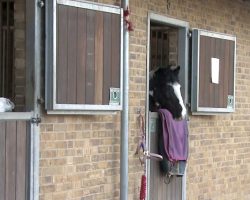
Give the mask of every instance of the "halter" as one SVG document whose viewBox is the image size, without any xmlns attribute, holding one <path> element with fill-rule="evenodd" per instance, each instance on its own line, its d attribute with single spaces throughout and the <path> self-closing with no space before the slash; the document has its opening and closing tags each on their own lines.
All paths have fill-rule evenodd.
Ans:
<svg viewBox="0 0 250 200">
<path fill-rule="evenodd" d="M 144 153 L 146 149 L 145 146 L 145 136 L 144 127 L 145 129 L 144 124 L 144 119 L 142 115 L 141 114 L 140 112 L 138 119 L 139 120 L 140 132 L 140 136 L 136 150 L 135 155 L 139 155 L 139 159 L 142 166 L 145 162 L 145 158 Z M 142 149 L 142 153 L 140 153 L 141 151 Z"/>
<path fill-rule="evenodd" d="M 151 153 L 147 150 L 146 149 L 145 138 L 146 140 L 145 132 L 144 119 L 139 110 L 139 115 L 138 119 L 139 119 L 140 132 L 140 136 L 135 154 L 135 155 L 139 155 L 139 159 L 142 166 L 143 166 L 144 172 L 144 173 L 141 178 L 140 198 L 140 200 L 145 200 L 146 198 L 146 167 L 145 163 L 146 159 L 150 159 L 159 160 L 157 161 L 163 160 L 163 158 L 162 156 L 157 154 Z"/>
<path fill-rule="evenodd" d="M 146 141 L 145 130 L 144 121 L 144 117 L 143 117 L 140 112 L 138 119 L 139 118 L 140 133 L 140 137 L 139 140 L 135 154 L 135 155 L 139 155 L 139 159 L 142 166 L 143 164 L 144 166 L 146 159 L 153 159 L 159 161 L 163 159 L 163 157 L 161 155 L 153 153 L 150 153 L 146 148 L 145 139 Z M 141 151 L 142 149 L 142 153 L 140 153 Z"/>
</svg>

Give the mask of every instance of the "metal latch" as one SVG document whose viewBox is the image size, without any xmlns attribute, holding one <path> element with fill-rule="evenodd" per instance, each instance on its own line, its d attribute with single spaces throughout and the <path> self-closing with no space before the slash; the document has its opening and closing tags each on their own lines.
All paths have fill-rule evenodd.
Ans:
<svg viewBox="0 0 250 200">
<path fill-rule="evenodd" d="M 37 124 L 41 123 L 41 118 L 39 117 L 34 117 L 32 118 L 31 119 L 31 123 L 34 124 L 39 125 Z"/>
<path fill-rule="evenodd" d="M 162 161 L 163 159 L 164 158 L 160 155 L 155 153 L 150 153 L 150 152 L 146 150 L 146 151 L 143 152 L 144 156 L 144 159 L 150 159 L 158 161 Z"/>
<path fill-rule="evenodd" d="M 228 108 L 232 109 L 234 105 L 234 96 L 232 95 L 228 95 L 227 104 L 227 108 Z"/>
</svg>

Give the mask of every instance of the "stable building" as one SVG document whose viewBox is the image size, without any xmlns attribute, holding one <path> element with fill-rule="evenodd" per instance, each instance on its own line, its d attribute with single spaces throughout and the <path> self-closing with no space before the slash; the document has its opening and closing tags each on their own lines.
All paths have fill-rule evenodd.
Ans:
<svg viewBox="0 0 250 200">
<path fill-rule="evenodd" d="M 11 112 L 0 112 L 0 200 L 54 200 L 61 199 L 74 200 L 79 199 L 83 200 L 140 199 L 141 175 L 146 174 L 147 184 L 145 194 L 147 200 L 209 200 L 250 200 L 250 123 L 250 94 L 249 90 L 250 70 L 250 1 L 246 0 L 209 0 L 177 0 L 129 0 L 100 0 L 96 1 L 74 0 L 0 0 L 0 97 L 9 98 L 16 106 Z M 145 134 L 145 144 L 149 153 L 157 153 L 158 114 L 149 110 L 149 80 L 150 71 L 169 64 L 180 66 L 180 80 L 182 97 L 188 112 L 187 116 L 189 132 L 189 154 L 185 174 L 181 176 L 174 176 L 168 183 L 159 170 L 159 161 L 147 158 L 143 167 L 135 152 L 141 137 L 142 129 Z M 143 117 L 144 127 L 140 124 L 139 116 Z"/>
</svg>

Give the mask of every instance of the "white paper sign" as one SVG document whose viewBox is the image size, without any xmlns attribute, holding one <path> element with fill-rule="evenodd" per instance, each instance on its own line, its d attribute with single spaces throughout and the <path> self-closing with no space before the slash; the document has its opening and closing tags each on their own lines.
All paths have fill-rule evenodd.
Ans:
<svg viewBox="0 0 250 200">
<path fill-rule="evenodd" d="M 217 58 L 211 58 L 211 75 L 212 83 L 219 84 L 219 59 Z"/>
</svg>

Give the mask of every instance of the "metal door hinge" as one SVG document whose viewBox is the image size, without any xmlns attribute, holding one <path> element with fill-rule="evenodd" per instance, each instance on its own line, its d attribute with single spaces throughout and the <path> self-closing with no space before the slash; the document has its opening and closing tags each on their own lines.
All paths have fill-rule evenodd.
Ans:
<svg viewBox="0 0 250 200">
<path fill-rule="evenodd" d="M 45 103 L 43 102 L 45 102 L 43 98 L 38 98 L 37 101 L 37 103 L 41 105 Z"/>
<path fill-rule="evenodd" d="M 39 117 L 34 117 L 32 118 L 31 119 L 31 123 L 34 124 L 39 125 L 40 122 L 41 124 L 41 118 Z"/>
<path fill-rule="evenodd" d="M 40 0 L 38 1 L 38 5 L 40 8 L 44 7 L 45 4 L 44 1 Z"/>
</svg>

